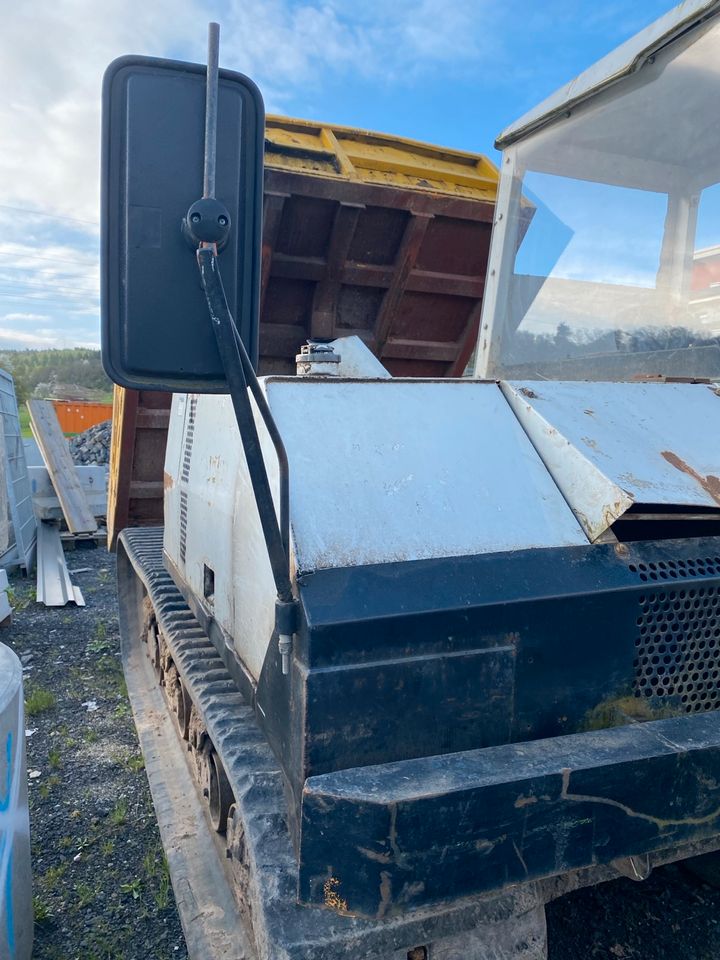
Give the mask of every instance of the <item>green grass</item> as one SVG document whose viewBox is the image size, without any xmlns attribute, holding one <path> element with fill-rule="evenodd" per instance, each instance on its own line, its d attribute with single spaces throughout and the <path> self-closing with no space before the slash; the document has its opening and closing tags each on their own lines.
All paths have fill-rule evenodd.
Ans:
<svg viewBox="0 0 720 960">
<path fill-rule="evenodd" d="M 25 590 L 19 593 L 11 586 L 7 590 L 7 597 L 13 611 L 21 611 L 27 608 L 30 604 L 36 600 L 35 589 Z"/>
<path fill-rule="evenodd" d="M 40 686 L 33 686 L 28 688 L 25 702 L 26 714 L 31 717 L 47 711 L 53 708 L 56 703 L 56 696 L 49 690 Z"/>
<path fill-rule="evenodd" d="M 50 795 L 52 790 L 62 782 L 59 775 L 53 774 L 43 783 L 39 786 L 39 793 L 43 799 L 47 799 Z"/>
<path fill-rule="evenodd" d="M 58 888 L 60 883 L 66 872 L 67 868 L 65 864 L 61 864 L 50 868 L 39 878 L 39 883 L 42 888 L 50 892 Z"/>
<path fill-rule="evenodd" d="M 32 438 L 32 431 L 30 425 L 30 418 L 28 409 L 26 403 L 20 404 L 18 409 L 21 434 L 23 438 Z"/>
<path fill-rule="evenodd" d="M 134 901 L 140 898 L 142 880 L 138 876 L 132 880 L 126 883 L 121 884 L 120 887 L 121 892 L 131 895 Z"/>
<path fill-rule="evenodd" d="M 157 909 L 161 911 L 168 908 L 170 901 L 170 888 L 171 888 L 169 871 L 166 860 L 163 860 L 163 869 L 160 875 L 157 889 L 154 893 L 154 899 Z"/>
<path fill-rule="evenodd" d="M 115 826 L 121 826 L 125 824 L 127 819 L 128 805 L 126 798 L 121 798 L 116 802 L 115 806 L 109 815 L 109 822 Z"/>
<path fill-rule="evenodd" d="M 145 766 L 144 757 L 140 754 L 135 755 L 131 755 L 127 757 L 125 763 L 126 767 L 130 772 L 137 773 L 143 770 Z"/>
<path fill-rule="evenodd" d="M 99 886 L 95 887 L 85 882 L 79 882 L 75 888 L 76 898 L 75 909 L 81 909 L 91 904 L 101 892 Z"/>
<path fill-rule="evenodd" d="M 43 925 L 52 919 L 53 915 L 50 906 L 46 903 L 37 895 L 33 897 L 33 910 L 35 923 L 39 925 Z"/>
<path fill-rule="evenodd" d="M 146 850 L 142 862 L 143 870 L 149 878 L 155 877 L 161 867 L 163 856 L 163 852 L 160 844 L 155 844 Z"/>
</svg>

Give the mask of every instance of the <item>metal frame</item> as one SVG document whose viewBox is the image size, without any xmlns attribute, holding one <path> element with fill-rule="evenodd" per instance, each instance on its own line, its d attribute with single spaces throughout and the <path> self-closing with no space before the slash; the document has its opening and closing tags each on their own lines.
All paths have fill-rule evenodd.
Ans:
<svg viewBox="0 0 720 960">
<path fill-rule="evenodd" d="M 43 521 L 38 526 L 37 557 L 37 581 L 36 598 L 38 602 L 51 607 L 60 607 L 72 602 L 79 606 L 84 606 L 85 602 L 80 588 L 72 584 L 68 570 L 60 533 L 59 524 L 51 521 Z"/>
<path fill-rule="evenodd" d="M 492 376 L 492 370 L 499 352 L 504 331 L 506 314 L 498 311 L 498 304 L 507 304 L 517 247 L 517 238 L 519 227 L 519 217 L 515 211 L 519 212 L 522 190 L 522 175 L 516 164 L 516 151 L 512 148 L 504 151 L 495 217 L 492 233 L 484 296 L 482 302 L 480 326 L 475 362 L 474 377 L 484 379 Z"/>
<path fill-rule="evenodd" d="M 495 223 L 491 245 L 475 368 L 475 377 L 496 376 L 496 361 L 506 334 L 513 265 L 517 245 L 511 232 L 518 221 L 524 172 L 519 167 L 517 146 L 526 144 L 547 127 L 575 114 L 576 109 L 606 102 L 618 94 L 609 89 L 621 81 L 628 85 L 630 78 L 672 43 L 687 42 L 687 35 L 720 14 L 720 0 L 687 0 L 592 66 L 504 130 L 496 141 L 496 147 L 504 151 Z M 690 279 L 692 239 L 697 218 L 698 196 L 682 192 L 677 185 L 680 168 L 645 162 L 642 181 L 636 184 L 623 181 L 623 185 L 665 193 L 669 199 L 657 286 L 667 288 L 673 284 L 678 298 L 688 289 Z M 613 183 L 611 179 L 587 174 L 592 156 L 573 144 L 562 153 L 562 175 Z M 529 165 L 538 172 L 559 173 L 555 166 L 533 157 Z M 679 238 L 686 240 L 684 253 L 670 257 L 672 241 Z"/>
<path fill-rule="evenodd" d="M 18 408 L 13 379 L 10 373 L 0 369 L 0 415 L 5 444 L 6 462 L 6 478 L 8 497 L 8 507 L 12 528 L 11 542 L 7 550 L 0 558 L 0 564 L 4 567 L 20 566 L 26 574 L 32 569 L 35 559 L 37 537 L 36 524 L 20 426 Z"/>
</svg>

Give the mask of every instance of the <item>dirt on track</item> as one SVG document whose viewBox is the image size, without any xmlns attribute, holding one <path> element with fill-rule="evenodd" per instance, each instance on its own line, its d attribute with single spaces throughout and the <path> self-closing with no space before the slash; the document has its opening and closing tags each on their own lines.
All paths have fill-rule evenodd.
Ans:
<svg viewBox="0 0 720 960">
<path fill-rule="evenodd" d="M 24 665 L 28 765 L 36 924 L 33 960 L 188 960 L 120 665 L 115 582 L 115 557 L 101 548 L 68 551 L 67 558 L 73 582 L 81 587 L 87 607 L 47 608 L 35 602 L 35 581 L 13 577 L 11 583 L 15 610 L 11 627 L 0 634 L 0 639 L 17 653 Z"/>
<path fill-rule="evenodd" d="M 12 578 L 15 609 L 12 627 L 0 633 L 0 640 L 13 648 L 23 661 L 29 735 L 27 739 L 36 922 L 34 960 L 188 960 L 169 880 L 120 665 L 114 556 L 101 549 L 67 552 L 68 565 L 87 602 L 87 607 L 46 608 L 34 602 L 34 581 Z M 720 960 L 720 892 L 675 864 L 657 869 L 645 883 L 619 880 L 576 892 L 548 905 L 549 960 Z"/>
</svg>

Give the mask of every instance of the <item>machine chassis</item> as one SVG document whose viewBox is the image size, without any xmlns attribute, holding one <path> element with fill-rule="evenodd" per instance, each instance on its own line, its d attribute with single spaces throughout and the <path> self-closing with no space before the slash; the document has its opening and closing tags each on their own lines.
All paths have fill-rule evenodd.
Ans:
<svg viewBox="0 0 720 960">
<path fill-rule="evenodd" d="M 298 867 L 287 823 L 288 808 L 281 770 L 260 730 L 250 706 L 242 698 L 216 651 L 162 564 L 162 529 L 138 529 L 123 532 L 117 549 L 123 661 L 163 840 L 191 957 L 209 960 L 239 956 L 261 960 L 324 960 L 374 958 L 381 960 L 484 958 L 492 947 L 494 957 L 542 960 L 547 956 L 544 904 L 578 888 L 622 876 L 644 879 L 654 866 L 720 849 L 720 835 L 688 840 L 652 852 L 533 881 L 511 884 L 502 889 L 372 921 L 341 914 L 343 904 L 334 902 L 332 885 L 328 888 L 325 908 L 297 903 Z M 192 848 L 225 850 L 225 857 L 192 859 Z M 195 782 L 194 794 L 178 788 L 188 771 Z M 176 730 L 157 711 L 162 705 L 161 689 Z M 226 805 L 229 814 L 224 838 L 218 816 Z M 194 848 L 188 847 L 188 824 L 192 819 Z M 187 696 L 177 697 L 178 680 Z"/>
</svg>

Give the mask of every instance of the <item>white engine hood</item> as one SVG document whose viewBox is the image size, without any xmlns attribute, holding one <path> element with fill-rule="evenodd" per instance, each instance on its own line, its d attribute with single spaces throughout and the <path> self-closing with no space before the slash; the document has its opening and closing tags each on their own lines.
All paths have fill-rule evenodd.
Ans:
<svg viewBox="0 0 720 960">
<path fill-rule="evenodd" d="M 720 398 L 716 388 L 703 384 L 669 383 L 543 382 L 505 382 L 500 385 L 513 411 L 590 540 L 594 541 L 634 504 L 663 507 L 672 506 L 720 508 Z"/>
</svg>

